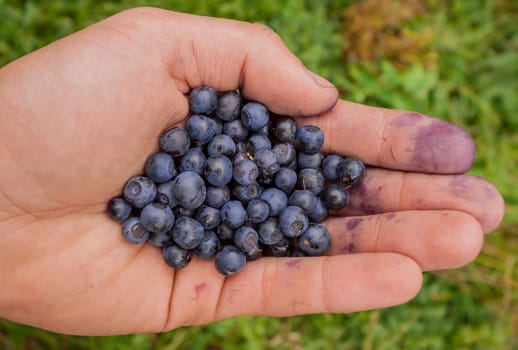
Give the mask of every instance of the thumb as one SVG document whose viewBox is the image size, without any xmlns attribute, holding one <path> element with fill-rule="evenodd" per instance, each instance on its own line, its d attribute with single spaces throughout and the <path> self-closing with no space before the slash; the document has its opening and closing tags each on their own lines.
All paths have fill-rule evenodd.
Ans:
<svg viewBox="0 0 518 350">
<path fill-rule="evenodd" d="M 232 20 L 191 15 L 151 8 L 139 8 L 127 11 L 124 15 L 142 24 L 142 40 L 158 49 L 160 55 L 166 62 L 170 73 L 184 93 L 194 86 L 209 85 L 220 91 L 230 90 L 238 88 L 246 98 L 262 102 L 274 113 L 296 116 L 305 116 L 321 114 L 334 106 L 339 96 L 337 89 L 328 81 L 305 68 L 301 61 L 291 53 L 279 36 L 267 26 Z"/>
</svg>

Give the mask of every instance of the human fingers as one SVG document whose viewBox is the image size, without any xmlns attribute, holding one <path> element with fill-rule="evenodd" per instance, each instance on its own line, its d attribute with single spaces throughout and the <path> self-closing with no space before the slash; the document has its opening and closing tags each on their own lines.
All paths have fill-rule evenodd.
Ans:
<svg viewBox="0 0 518 350">
<path fill-rule="evenodd" d="M 369 165 L 393 169 L 435 173 L 463 173 L 471 167 L 475 156 L 475 147 L 473 141 L 466 131 L 457 126 L 447 122 L 417 113 L 369 106 L 340 100 L 333 109 L 322 115 L 310 118 L 299 119 L 300 124 L 313 124 L 321 127 L 326 137 L 323 148 L 325 152 L 332 152 L 360 158 Z"/>
<path fill-rule="evenodd" d="M 425 271 L 457 268 L 465 265 L 472 261 L 480 252 L 483 242 L 483 234 L 481 226 L 474 217 L 465 213 L 451 210 L 414 210 L 372 215 L 368 216 L 336 217 L 329 218 L 325 223 L 331 234 L 332 244 L 329 251 L 329 255 L 356 253 L 394 252 L 405 255 L 415 260 Z"/>
</svg>

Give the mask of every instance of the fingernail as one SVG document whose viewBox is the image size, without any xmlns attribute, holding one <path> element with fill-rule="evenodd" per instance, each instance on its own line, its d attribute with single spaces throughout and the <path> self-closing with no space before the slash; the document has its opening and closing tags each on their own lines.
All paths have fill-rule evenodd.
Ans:
<svg viewBox="0 0 518 350">
<path fill-rule="evenodd" d="M 330 82 L 322 77 L 318 75 L 306 68 L 307 71 L 309 75 L 315 83 L 321 87 L 328 88 L 335 88 L 335 86 Z"/>
</svg>

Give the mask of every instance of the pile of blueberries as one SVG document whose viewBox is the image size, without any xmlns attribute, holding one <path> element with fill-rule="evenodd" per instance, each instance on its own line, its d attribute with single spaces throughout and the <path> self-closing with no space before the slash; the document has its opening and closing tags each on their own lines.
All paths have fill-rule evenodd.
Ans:
<svg viewBox="0 0 518 350">
<path fill-rule="evenodd" d="M 332 154 L 324 156 L 320 150 L 325 140 L 322 131 L 316 126 L 298 127 L 293 117 L 273 116 L 261 103 L 244 100 L 238 91 L 229 91 L 218 94 L 212 87 L 202 86 L 191 90 L 188 96 L 191 114 L 184 128 L 174 127 L 165 130 L 159 137 L 159 151 L 149 156 L 145 163 L 143 176 L 132 176 L 125 184 L 122 195 L 109 201 L 107 211 L 112 219 L 122 222 L 122 235 L 129 242 L 139 244 L 147 242 L 162 249 L 164 261 L 170 266 L 178 269 L 186 267 L 195 255 L 202 259 L 214 258 L 217 271 L 226 276 L 239 272 L 247 262 L 263 256 L 313 256 L 326 254 L 331 240 L 328 229 L 322 224 L 329 212 L 344 208 L 349 202 L 348 189 L 358 183 L 365 173 L 365 166 L 360 159 Z"/>
</svg>

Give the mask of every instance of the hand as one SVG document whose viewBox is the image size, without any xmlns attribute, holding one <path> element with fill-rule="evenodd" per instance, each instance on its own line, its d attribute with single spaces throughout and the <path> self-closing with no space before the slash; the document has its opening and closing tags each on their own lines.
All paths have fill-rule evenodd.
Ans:
<svg viewBox="0 0 518 350">
<path fill-rule="evenodd" d="M 270 29 L 261 25 L 174 13 L 157 9 L 139 8 L 118 14 L 15 61 L 0 70 L 0 248 L 0 317 L 58 332 L 89 335 L 155 332 L 245 314 L 283 316 L 308 313 L 347 312 L 385 307 L 406 302 L 420 290 L 422 271 L 454 268 L 465 265 L 479 254 L 484 233 L 493 230 L 503 218 L 503 201 L 497 190 L 485 180 L 470 175 L 454 175 L 468 170 L 474 158 L 474 145 L 466 133 L 453 125 L 415 113 L 370 107 L 337 100 L 339 94 L 331 84 L 305 69 Z M 157 148 L 157 136 L 168 126 L 183 123 L 188 114 L 187 92 L 198 85 L 210 85 L 221 91 L 239 88 L 246 97 L 263 102 L 275 113 L 296 116 L 301 124 L 318 124 L 326 134 L 325 150 L 356 156 L 371 166 L 362 185 L 353 191 L 349 208 L 326 222 L 332 233 L 332 246 L 329 256 L 314 258 L 263 258 L 248 264 L 242 272 L 228 279 L 217 274 L 212 261 L 193 261 L 186 269 L 175 271 L 164 264 L 160 250 L 149 245 L 136 246 L 123 241 L 118 223 L 110 221 L 104 211 L 108 200 L 119 193 L 127 178 L 140 172 L 145 158 Z"/>
</svg>

